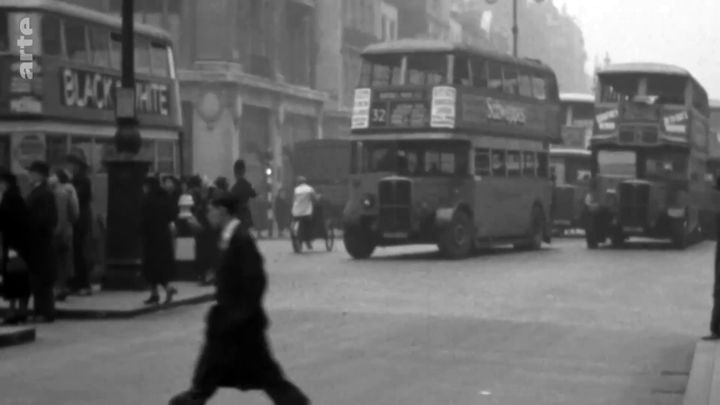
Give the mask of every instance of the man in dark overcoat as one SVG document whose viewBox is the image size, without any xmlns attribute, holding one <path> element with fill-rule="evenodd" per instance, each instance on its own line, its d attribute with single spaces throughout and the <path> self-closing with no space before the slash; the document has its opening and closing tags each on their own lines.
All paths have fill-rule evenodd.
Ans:
<svg viewBox="0 0 720 405">
<path fill-rule="evenodd" d="M 245 178 L 246 168 L 245 162 L 242 160 L 237 160 L 234 165 L 233 169 L 236 182 L 235 183 L 230 190 L 232 194 L 237 200 L 237 218 L 241 221 L 243 226 L 247 229 L 252 228 L 254 224 L 253 221 L 249 203 L 250 199 L 257 197 L 257 193 L 249 181 Z"/>
<path fill-rule="evenodd" d="M 222 231 L 220 243 L 222 259 L 216 275 L 216 303 L 208 312 L 205 343 L 196 367 L 191 389 L 175 397 L 170 401 L 170 405 L 205 405 L 219 387 L 229 387 L 241 390 L 263 390 L 277 405 L 309 405 L 310 401 L 296 386 L 287 379 L 281 367 L 273 357 L 266 334 L 268 320 L 262 305 L 262 300 L 267 286 L 267 278 L 262 257 L 252 237 L 236 217 L 238 201 L 233 195 L 225 194 L 213 199 L 208 208 L 208 221 Z"/>
<path fill-rule="evenodd" d="M 92 291 L 90 279 L 90 270 L 88 258 L 86 254 L 87 242 L 91 232 L 92 222 L 92 185 L 87 172 L 88 166 L 83 158 L 75 155 L 68 155 L 67 160 L 72 176 L 72 184 L 76 191 L 78 199 L 79 209 L 79 213 L 78 220 L 75 222 L 73 232 L 73 249 L 74 277 L 71 282 L 73 292 L 82 295 L 91 295 Z"/>
<path fill-rule="evenodd" d="M 38 321 L 53 322 L 55 317 L 55 307 L 53 289 L 56 279 L 56 260 L 53 248 L 54 233 L 58 222 L 58 218 L 54 194 L 47 182 L 49 175 L 49 166 L 44 161 L 34 161 L 28 170 L 32 189 L 26 200 L 30 221 L 30 233 L 31 239 L 29 264 L 35 314 Z"/>
</svg>

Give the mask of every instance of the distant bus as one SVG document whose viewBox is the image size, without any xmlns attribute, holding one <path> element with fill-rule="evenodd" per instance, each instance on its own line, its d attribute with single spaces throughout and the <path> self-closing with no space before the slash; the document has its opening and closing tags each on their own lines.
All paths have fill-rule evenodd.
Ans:
<svg viewBox="0 0 720 405">
<path fill-rule="evenodd" d="M 707 204 L 712 184 L 707 179 L 709 140 L 709 112 L 708 97 L 704 87 L 686 70 L 678 66 L 650 63 L 629 63 L 610 66 L 599 72 L 596 108 L 596 126 L 591 142 L 593 161 L 594 186 L 587 198 L 591 220 L 587 222 L 586 236 L 589 249 L 609 239 L 616 246 L 622 245 L 629 237 L 639 236 L 670 240 L 678 248 L 683 248 L 700 236 L 713 208 Z"/>
<path fill-rule="evenodd" d="M 293 167 L 296 174 L 306 177 L 309 183 L 322 196 L 325 218 L 340 226 L 343 207 L 347 201 L 348 191 L 348 183 L 350 172 L 351 147 L 349 139 L 344 139 L 319 139 L 303 141 L 296 143 L 293 148 Z"/>
<path fill-rule="evenodd" d="M 563 234 L 569 230 L 582 228 L 583 200 L 588 191 L 591 163 L 591 156 L 588 147 L 594 124 L 594 96 L 590 94 L 568 93 L 560 93 L 560 99 L 562 110 L 562 143 L 551 145 L 550 154 L 550 166 L 551 176 L 554 181 L 552 221 L 555 234 Z"/>
<path fill-rule="evenodd" d="M 556 234 L 563 234 L 567 231 L 575 230 L 584 228 L 584 200 L 588 190 L 591 176 L 592 154 L 588 149 L 552 146 L 550 150 L 550 173 L 554 182 L 553 195 L 553 208 L 552 212 L 553 228 Z"/>
<path fill-rule="evenodd" d="M 594 122 L 594 96 L 591 94 L 573 93 L 560 93 L 560 99 L 562 110 L 561 118 L 563 123 L 562 128 L 562 146 L 574 148 L 587 149 L 592 133 Z"/>
<path fill-rule="evenodd" d="M 121 19 L 59 1 L 43 0 L 0 0 L 0 134 L 0 165 L 11 168 L 21 175 L 32 160 L 45 160 L 52 166 L 60 166 L 69 153 L 83 155 L 89 165 L 94 188 L 94 210 L 104 216 L 107 204 L 107 177 L 102 163 L 103 159 L 114 151 L 113 137 L 116 131 L 115 118 L 115 89 L 120 85 Z M 145 25 L 135 24 L 135 67 L 137 83 L 137 109 L 143 142 L 141 156 L 152 160 L 152 171 L 174 174 L 179 173 L 179 133 L 181 124 L 178 83 L 176 77 L 171 40 L 167 32 Z M 33 79 L 25 79 L 19 74 L 21 52 L 33 55 Z M 17 44 L 23 22 L 29 24 L 33 34 L 26 36 L 33 43 L 22 51 Z"/>
<path fill-rule="evenodd" d="M 353 258 L 369 257 L 376 247 L 420 243 L 437 244 L 443 256 L 454 258 L 466 257 L 474 247 L 507 244 L 524 249 L 539 249 L 543 241 L 550 242 L 550 207 L 552 188 L 548 173 L 548 151 L 550 142 L 560 142 L 560 107 L 556 76 L 550 68 L 538 61 L 517 58 L 476 48 L 439 41 L 414 39 L 394 41 L 370 46 L 362 54 L 363 63 L 358 87 L 355 91 L 351 138 L 353 142 L 349 198 L 343 215 L 345 247 Z"/>
</svg>

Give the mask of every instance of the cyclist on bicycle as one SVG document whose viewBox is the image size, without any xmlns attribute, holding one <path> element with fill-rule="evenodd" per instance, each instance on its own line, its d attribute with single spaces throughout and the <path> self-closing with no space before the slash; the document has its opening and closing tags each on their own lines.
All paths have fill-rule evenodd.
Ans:
<svg viewBox="0 0 720 405">
<path fill-rule="evenodd" d="M 297 185 L 294 190 L 294 194 L 292 210 L 293 219 L 298 222 L 299 227 L 297 236 L 300 242 L 305 242 L 308 249 L 312 249 L 313 206 L 317 196 L 315 191 L 311 186 L 307 184 L 307 179 L 300 175 L 297 180 Z"/>
</svg>

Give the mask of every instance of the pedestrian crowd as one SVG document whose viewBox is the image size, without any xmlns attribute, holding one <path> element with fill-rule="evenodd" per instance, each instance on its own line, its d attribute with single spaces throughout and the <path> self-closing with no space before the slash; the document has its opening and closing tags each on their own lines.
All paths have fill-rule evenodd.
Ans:
<svg viewBox="0 0 720 405">
<path fill-rule="evenodd" d="M 88 257 L 88 242 L 93 224 L 92 202 L 93 192 L 87 164 L 82 157 L 70 154 L 61 168 L 52 168 L 44 161 L 33 161 L 27 169 L 31 190 L 23 197 L 17 176 L 8 169 L 0 169 L 0 235 L 2 248 L 0 252 L 0 293 L 10 306 L 3 323 L 13 325 L 28 322 L 53 322 L 55 318 L 55 304 L 75 297 L 93 295 L 91 284 L 91 264 Z M 226 177 L 219 177 L 214 181 L 199 175 L 180 179 L 171 175 L 150 174 L 144 182 L 141 212 L 142 273 L 150 288 L 150 296 L 143 302 L 148 305 L 171 303 L 178 290 L 170 284 L 176 277 L 177 239 L 178 235 L 190 235 L 194 242 L 192 272 L 201 285 L 212 285 L 219 255 L 217 243 L 219 232 L 208 222 L 206 213 L 213 198 L 228 192 L 238 200 L 237 217 L 249 231 L 254 225 L 251 204 L 259 195 L 245 176 L 245 163 L 239 159 L 232 168 L 236 178 L 232 186 Z M 274 214 L 279 232 L 290 229 L 291 204 L 285 191 L 280 190 L 275 201 Z M 30 301 L 34 307 L 29 310 Z"/>
</svg>

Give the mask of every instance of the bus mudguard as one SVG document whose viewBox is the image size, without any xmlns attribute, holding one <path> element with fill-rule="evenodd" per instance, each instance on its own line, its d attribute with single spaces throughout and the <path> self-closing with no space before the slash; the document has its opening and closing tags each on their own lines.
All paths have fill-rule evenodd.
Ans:
<svg viewBox="0 0 720 405">
<path fill-rule="evenodd" d="M 465 212 L 468 216 L 473 217 L 472 212 L 466 204 L 462 203 L 454 207 L 438 208 L 436 212 L 435 218 L 436 226 L 440 228 L 444 227 L 448 225 L 452 222 L 455 212 L 460 211 Z"/>
</svg>

